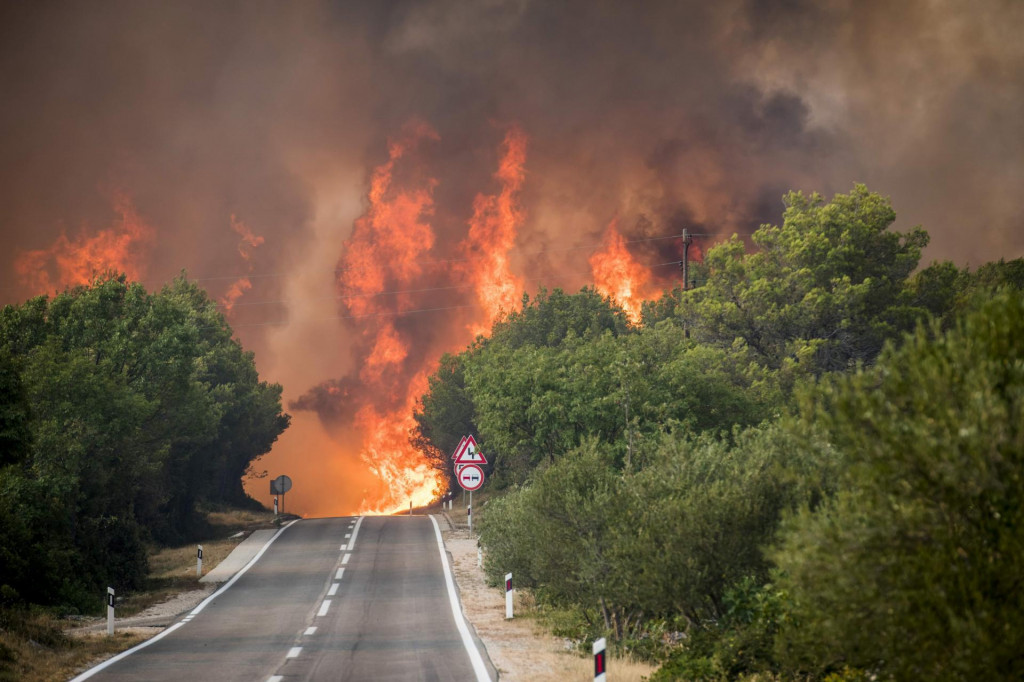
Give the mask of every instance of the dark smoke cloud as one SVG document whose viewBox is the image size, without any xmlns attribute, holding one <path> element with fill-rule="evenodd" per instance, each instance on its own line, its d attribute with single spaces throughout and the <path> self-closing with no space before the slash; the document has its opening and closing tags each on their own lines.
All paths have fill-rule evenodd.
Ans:
<svg viewBox="0 0 1024 682">
<path fill-rule="evenodd" d="M 436 178 L 433 258 L 455 258 L 477 193 L 497 191 L 493 175 L 504 128 L 516 122 L 530 138 L 523 202 L 526 218 L 514 264 L 532 285 L 578 287 L 587 275 L 571 273 L 587 251 L 565 249 L 596 244 L 612 219 L 630 240 L 690 230 L 722 235 L 779 220 L 786 189 L 839 193 L 859 181 L 892 198 L 902 228 L 921 223 L 934 238 L 925 257 L 972 264 L 1024 255 L 1024 212 L 1018 198 L 1024 174 L 1024 4 L 1013 0 L 910 0 L 901 3 L 843 0 L 609 1 L 488 0 L 150 3 L 105 0 L 0 4 L 0 239 L 6 264 L 0 271 L 0 297 L 12 302 L 33 294 L 18 281 L 11 264 L 19 251 L 47 247 L 60 233 L 109 226 L 113 193 L 125 192 L 158 235 L 144 266 L 152 287 L 185 267 L 218 297 L 251 266 L 239 259 L 231 214 L 266 239 L 251 261 L 252 286 L 231 312 L 239 334 L 272 379 L 283 381 L 290 400 L 329 377 L 354 376 L 362 347 L 357 324 L 341 319 L 332 270 L 362 205 L 370 169 L 386 160 L 386 141 L 414 117 L 437 129 L 440 140 L 422 148 L 422 168 Z M 398 321 L 404 332 L 424 339 L 422 354 L 444 345 L 445 327 L 464 323 L 455 312 L 455 324 L 432 316 Z M 678 245 L 656 243 L 633 250 L 649 263 L 678 258 Z M 450 291 L 443 302 L 465 304 L 466 292 Z"/>
</svg>

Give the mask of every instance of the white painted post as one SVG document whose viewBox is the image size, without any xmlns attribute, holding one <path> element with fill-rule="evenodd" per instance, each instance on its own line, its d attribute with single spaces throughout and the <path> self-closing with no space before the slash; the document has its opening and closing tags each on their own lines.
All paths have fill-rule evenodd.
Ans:
<svg viewBox="0 0 1024 682">
<path fill-rule="evenodd" d="M 600 638 L 593 643 L 594 669 L 594 682 L 606 682 L 606 642 L 605 638 Z"/>
<path fill-rule="evenodd" d="M 278 515 L 278 498 L 276 495 L 274 498 L 274 512 L 275 516 Z"/>
<path fill-rule="evenodd" d="M 115 592 L 112 587 L 108 587 L 107 592 L 107 632 L 108 636 L 112 636 L 114 633 L 114 610 Z"/>
<path fill-rule="evenodd" d="M 467 507 L 467 516 L 469 531 L 472 532 L 472 490 L 469 493 L 469 503 Z"/>
<path fill-rule="evenodd" d="M 505 576 L 505 615 L 506 619 L 513 619 L 513 600 L 512 577 L 512 573 L 507 573 Z"/>
<path fill-rule="evenodd" d="M 203 546 L 198 544 L 197 555 L 197 567 L 196 572 L 197 578 L 202 576 L 203 550 Z"/>
</svg>

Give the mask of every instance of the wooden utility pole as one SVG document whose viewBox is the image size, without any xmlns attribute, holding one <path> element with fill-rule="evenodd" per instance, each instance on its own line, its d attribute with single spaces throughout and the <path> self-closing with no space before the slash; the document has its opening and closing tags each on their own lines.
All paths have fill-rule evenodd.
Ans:
<svg viewBox="0 0 1024 682">
<path fill-rule="evenodd" d="M 685 228 L 682 231 L 683 257 L 682 263 L 683 283 L 683 291 L 687 290 L 689 286 L 688 259 L 688 252 L 689 246 L 692 242 L 692 237 Z"/>
</svg>

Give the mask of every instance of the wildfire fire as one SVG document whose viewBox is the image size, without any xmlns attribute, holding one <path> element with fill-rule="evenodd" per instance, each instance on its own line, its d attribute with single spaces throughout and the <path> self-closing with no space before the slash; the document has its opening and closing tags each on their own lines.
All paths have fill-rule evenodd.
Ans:
<svg viewBox="0 0 1024 682">
<path fill-rule="evenodd" d="M 359 375 L 365 389 L 356 398 L 355 424 L 364 437 L 360 457 L 388 488 L 381 500 L 364 500 L 362 513 L 387 513 L 408 503 L 424 504 L 434 498 L 438 474 L 422 464 L 408 437 L 416 398 L 426 389 L 426 372 L 421 370 L 419 380 L 407 381 L 409 348 L 413 340 L 395 325 L 392 318 L 412 309 L 416 302 L 408 292 L 384 295 L 388 288 L 398 291 L 408 288 L 423 272 L 422 259 L 434 244 L 434 232 L 428 220 L 433 210 L 433 191 L 436 181 L 428 176 L 411 189 L 399 188 L 392 180 L 397 164 L 423 141 L 439 139 L 436 132 L 421 122 L 407 125 L 400 138 L 389 145 L 389 159 L 372 174 L 367 213 L 357 220 L 339 263 L 338 285 L 346 308 L 365 341 Z"/>
<path fill-rule="evenodd" d="M 650 290 L 650 271 L 635 260 L 626 247 L 625 241 L 613 220 L 606 230 L 603 250 L 590 257 L 590 263 L 596 289 L 604 296 L 609 296 L 621 305 L 634 325 L 640 321 L 641 303 L 655 293 Z"/>
<path fill-rule="evenodd" d="M 50 248 L 22 252 L 16 259 L 14 266 L 22 283 L 34 292 L 56 293 L 66 288 L 90 283 L 96 276 L 109 271 L 124 272 L 130 280 L 139 280 L 143 274 L 141 262 L 153 243 L 156 232 L 138 214 L 129 197 L 118 192 L 113 199 L 113 208 L 119 217 L 111 227 L 89 234 L 84 226 L 76 237 L 70 238 L 63 232 Z"/>
<path fill-rule="evenodd" d="M 469 231 L 461 249 L 466 259 L 460 273 L 465 280 L 472 282 L 478 302 L 483 309 L 484 317 L 468 326 L 473 337 L 486 333 L 500 316 L 514 310 L 524 289 L 522 280 L 511 272 L 508 253 L 514 247 L 523 215 L 518 203 L 518 195 L 525 179 L 526 135 L 517 127 L 513 127 L 506 134 L 503 144 L 503 153 L 495 177 L 501 184 L 501 192 L 496 195 L 478 194 L 474 201 L 474 213 L 469 224 Z"/>
<path fill-rule="evenodd" d="M 435 253 L 434 194 L 438 181 L 424 169 L 422 148 L 441 139 L 429 125 L 413 121 L 388 145 L 388 157 L 371 174 L 365 211 L 355 222 L 338 260 L 335 282 L 342 304 L 344 326 L 348 327 L 353 368 L 342 378 L 325 381 L 291 404 L 293 409 L 317 411 L 322 421 L 315 429 L 306 419 L 295 420 L 309 433 L 292 435 L 290 441 L 311 447 L 327 433 L 338 462 L 327 467 L 346 482 L 345 501 L 338 500 L 324 481 L 310 481 L 308 511 L 321 514 L 350 513 L 358 505 L 360 513 L 387 514 L 430 503 L 445 483 L 410 443 L 415 409 L 442 352 L 457 351 L 518 306 L 526 284 L 511 258 L 526 218 L 519 200 L 526 180 L 527 136 L 519 127 L 508 127 L 498 149 L 493 191 L 476 193 L 464 237 L 446 254 L 458 256 L 450 261 Z M 141 219 L 129 199 L 119 194 L 113 203 L 119 219 L 109 228 L 71 238 L 62 234 L 50 248 L 22 253 L 14 266 L 24 282 L 38 292 L 87 283 L 97 274 L 113 269 L 138 279 L 156 231 Z M 656 292 L 650 271 L 634 258 L 614 222 L 607 228 L 603 249 L 589 259 L 596 289 L 617 299 L 636 323 L 643 298 Z M 239 237 L 237 252 L 251 274 L 253 254 L 265 241 L 233 214 L 229 226 Z M 453 322 L 438 325 L 417 314 L 437 308 L 436 291 L 454 291 L 453 308 L 462 310 Z M 227 314 L 253 285 L 248 274 L 233 281 L 220 300 Z"/>
<path fill-rule="evenodd" d="M 249 228 L 233 214 L 230 217 L 230 224 L 233 231 L 241 237 L 238 247 L 238 251 L 243 260 L 247 263 L 250 273 L 252 269 L 251 260 L 251 251 L 264 243 L 264 238 L 253 234 Z M 239 298 L 253 286 L 249 277 L 241 277 L 230 285 L 228 290 L 222 298 L 221 301 L 226 313 L 230 313 Z"/>
<path fill-rule="evenodd" d="M 427 390 L 427 380 L 442 352 L 460 349 L 516 308 L 524 289 L 524 279 L 514 272 L 510 258 L 525 218 L 519 202 L 525 179 L 527 136 L 517 126 L 507 129 L 499 149 L 495 193 L 476 193 L 465 238 L 458 244 L 456 261 L 437 260 L 435 254 L 434 197 L 437 180 L 419 167 L 419 148 L 440 138 L 430 126 L 417 122 L 406 126 L 397 140 L 390 142 L 387 159 L 372 172 L 365 213 L 356 220 L 338 263 L 337 285 L 349 325 L 355 333 L 352 351 L 356 368 L 347 377 L 323 382 L 293 404 L 294 409 L 314 409 L 339 433 L 356 434 L 358 457 L 382 485 L 376 490 L 366 490 L 359 513 L 391 513 L 429 503 L 441 490 L 442 480 L 409 442 L 418 398 Z M 643 297 L 654 293 L 650 271 L 632 257 L 614 223 L 608 227 L 603 250 L 589 259 L 598 291 L 614 297 L 637 323 Z M 430 291 L 469 289 L 472 313 L 462 313 L 462 325 L 432 325 L 419 322 L 415 314 L 438 305 Z"/>
</svg>

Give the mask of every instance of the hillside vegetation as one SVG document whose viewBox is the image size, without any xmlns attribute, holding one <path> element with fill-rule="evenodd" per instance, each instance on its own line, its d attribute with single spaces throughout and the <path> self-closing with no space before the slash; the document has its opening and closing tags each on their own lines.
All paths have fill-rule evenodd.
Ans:
<svg viewBox="0 0 1024 682">
<path fill-rule="evenodd" d="M 1024 261 L 991 263 L 973 272 L 944 262 L 918 268 L 927 233 L 917 227 L 903 234 L 890 229 L 896 215 L 887 200 L 859 186 L 833 199 L 790 193 L 781 226 L 762 226 L 747 247 L 737 237 L 709 250 L 693 290 L 672 292 L 645 306 L 643 324 L 631 327 L 621 309 L 592 290 L 542 292 L 462 353 L 444 357 L 421 402 L 413 440 L 441 472 L 453 476 L 448 456 L 464 433 L 476 433 L 492 464 L 488 487 L 505 491 L 478 514 L 486 569 L 496 583 L 510 570 L 517 585 L 530 588 L 562 633 L 585 646 L 596 636 L 609 636 L 621 650 L 664 663 L 654 679 L 1010 680 L 1024 675 L 1021 518 L 1024 507 Z"/>
</svg>

